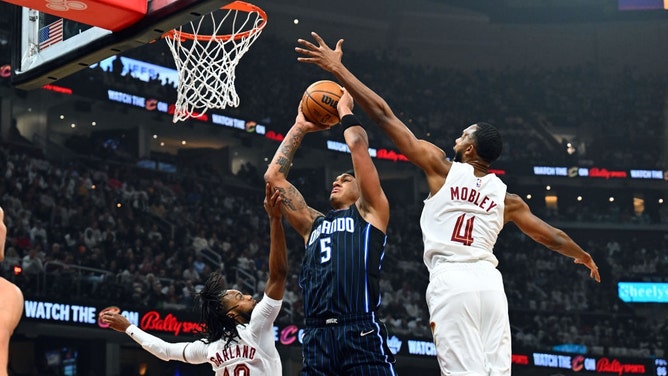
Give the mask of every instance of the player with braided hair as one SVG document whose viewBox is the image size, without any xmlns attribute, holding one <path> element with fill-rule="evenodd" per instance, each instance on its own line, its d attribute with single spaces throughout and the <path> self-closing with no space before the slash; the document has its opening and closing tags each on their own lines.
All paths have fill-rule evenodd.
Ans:
<svg viewBox="0 0 668 376">
<path fill-rule="evenodd" d="M 225 342 L 225 346 L 228 346 L 238 338 L 239 334 L 234 316 L 228 316 L 227 309 L 231 305 L 230 300 L 230 296 L 234 294 L 237 290 L 225 290 L 226 283 L 223 275 L 219 273 L 213 273 L 208 279 L 204 287 L 195 298 L 201 303 L 201 320 L 204 324 L 203 328 L 199 333 L 205 337 L 209 343 L 221 339 Z M 250 316 L 242 312 L 240 314 L 246 321 L 250 321 Z"/>
<path fill-rule="evenodd" d="M 147 351 L 165 361 L 176 360 L 193 364 L 210 363 L 217 376 L 228 375 L 282 375 L 281 361 L 274 340 L 273 323 L 280 310 L 286 283 L 288 267 L 285 238 L 280 207 L 281 199 L 279 191 L 273 192 L 267 183 L 264 207 L 269 216 L 271 241 L 269 259 L 269 275 L 263 298 L 259 302 L 237 290 L 225 288 L 225 278 L 218 273 L 212 273 L 196 298 L 201 306 L 202 328 L 199 333 L 204 338 L 191 342 L 169 343 L 145 332 L 129 322 L 127 318 L 116 312 L 110 310 L 101 312 L 102 322 L 109 324 L 112 329 L 128 334 Z"/>
</svg>

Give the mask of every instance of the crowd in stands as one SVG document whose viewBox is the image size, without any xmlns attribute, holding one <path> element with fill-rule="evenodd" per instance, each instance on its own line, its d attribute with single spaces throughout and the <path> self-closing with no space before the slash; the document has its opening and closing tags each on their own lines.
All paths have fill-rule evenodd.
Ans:
<svg viewBox="0 0 668 376">
<path fill-rule="evenodd" d="M 448 148 L 466 126 L 479 121 L 487 121 L 501 128 L 505 137 L 505 152 L 499 163 L 503 164 L 592 165 L 621 168 L 668 169 L 668 157 L 661 152 L 646 154 L 645 150 L 662 150 L 665 134 L 664 103 L 668 94 L 668 80 L 665 76 L 636 72 L 630 67 L 622 71 L 611 70 L 596 64 L 577 65 L 547 71 L 538 67 L 508 67 L 487 71 L 469 71 L 438 67 L 410 66 L 398 63 L 387 54 L 346 50 L 343 60 L 368 85 L 388 100 L 402 120 L 411 126 L 416 135 Z M 243 105 L 238 108 L 226 108 L 225 114 L 257 121 L 284 134 L 294 121 L 298 100 L 307 86 L 314 81 L 333 78 L 315 66 L 297 63 L 293 45 L 267 35 L 256 41 L 236 69 L 236 90 Z M 159 98 L 168 102 L 176 101 L 176 92 L 172 82 L 162 82 L 159 76 L 147 83 L 137 79 L 117 61 L 107 72 L 98 67 L 61 80 L 77 87 L 78 91 L 93 98 L 106 98 L 106 88 L 115 88 L 124 92 Z M 133 58 L 173 68 L 174 60 L 165 47 L 156 44 L 149 57 L 145 49 L 129 50 L 126 54 Z M 371 147 L 393 148 L 391 142 L 374 127 L 369 126 L 369 135 Z M 362 113 L 360 119 L 369 122 Z"/>
<path fill-rule="evenodd" d="M 7 143 L 0 150 L 0 198 L 9 232 L 2 274 L 19 285 L 27 296 L 110 302 L 174 309 L 189 309 L 198 290 L 211 271 L 223 271 L 231 288 L 260 294 L 267 276 L 268 224 L 262 205 L 264 187 L 257 167 L 247 166 L 235 177 L 204 168 L 168 173 L 139 168 L 128 162 L 101 161 L 83 156 L 67 163 L 47 160 L 38 149 Z M 663 113 L 668 80 L 631 73 L 615 74 L 593 66 L 579 66 L 548 72 L 538 69 L 462 72 L 439 68 L 399 66 L 383 55 L 362 55 L 351 51 L 344 57 L 362 79 L 388 99 L 417 134 L 449 149 L 465 126 L 476 121 L 491 121 L 505 133 L 506 151 L 500 163 L 592 163 L 623 168 L 630 166 L 668 169 L 666 157 L 649 151 L 662 149 L 658 144 L 665 135 Z M 591 282 L 585 268 L 532 242 L 511 226 L 503 231 L 495 250 L 507 289 L 516 348 L 548 349 L 561 344 L 581 344 L 596 352 L 619 355 L 664 356 L 668 341 L 668 318 L 663 307 L 628 305 L 617 298 L 616 281 L 645 280 L 668 282 L 668 241 L 664 236 L 668 221 L 664 208 L 652 221 L 660 228 L 637 227 L 648 222 L 642 214 L 623 213 L 611 206 L 578 207 L 563 203 L 556 212 L 537 200 L 529 203 L 543 217 L 578 224 L 574 236 L 595 258 L 601 268 L 602 284 Z M 419 222 L 420 202 L 393 205 L 382 283 L 383 301 L 381 311 L 391 333 L 431 338 L 424 294 L 428 275 L 423 265 Z M 261 37 L 238 68 L 238 91 L 245 105 L 229 113 L 287 129 L 292 123 L 300 94 L 310 82 L 325 78 L 320 71 L 297 64 L 291 45 Z M 303 247 L 298 235 L 288 229 L 290 276 L 279 324 L 301 323 L 303 312 L 298 278 Z M 588 144 L 572 156 L 538 129 L 587 129 L 578 136 Z M 109 78 L 111 72 L 97 71 L 91 76 L 131 92 L 156 91 L 128 77 L 122 83 Z M 369 125 L 372 146 L 391 147 L 386 138 Z M 325 186 L 316 207 L 327 208 Z M 600 226 L 601 218 L 614 225 L 614 231 Z M 170 87 L 161 87 L 169 98 Z"/>
<path fill-rule="evenodd" d="M 261 203 L 263 193 L 261 179 L 248 180 L 233 176 L 217 176 L 201 171 L 173 174 L 146 170 L 128 165 L 82 159 L 76 164 L 63 165 L 46 160 L 35 151 L 8 145 L 0 153 L 0 167 L 4 173 L 0 193 L 9 233 L 2 273 L 21 287 L 28 298 L 67 299 L 177 309 L 191 308 L 195 294 L 211 271 L 222 271 L 226 276 L 230 287 L 261 295 L 266 279 L 268 247 L 267 222 Z M 631 228 L 627 231 L 583 230 L 572 235 L 593 254 L 601 269 L 603 283 L 599 285 L 589 279 L 586 269 L 538 245 L 513 228 L 504 229 L 495 250 L 506 285 L 516 346 L 543 349 L 566 343 L 580 344 L 602 353 L 614 348 L 623 355 L 653 355 L 664 353 L 667 315 L 642 315 L 616 297 L 616 282 L 620 280 L 647 280 L 668 282 L 668 245 L 660 230 L 639 234 Z M 418 222 L 420 208 L 417 204 L 393 207 L 381 287 L 383 295 L 381 312 L 391 333 L 430 338 L 424 293 L 427 283 L 427 273 L 421 261 L 421 240 Z M 278 324 L 301 323 L 303 312 L 298 277 L 303 247 L 297 234 L 288 230 L 290 272 L 284 306 Z"/>
</svg>

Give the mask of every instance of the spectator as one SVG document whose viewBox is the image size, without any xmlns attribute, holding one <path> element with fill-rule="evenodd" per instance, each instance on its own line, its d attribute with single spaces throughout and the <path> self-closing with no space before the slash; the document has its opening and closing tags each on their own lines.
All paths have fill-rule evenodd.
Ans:
<svg viewBox="0 0 668 376">
<path fill-rule="evenodd" d="M 198 271 L 196 269 L 194 263 L 190 263 L 187 267 L 187 268 L 183 270 L 182 277 L 185 281 L 188 281 L 192 283 L 197 283 L 201 281 L 200 275 Z"/>
<path fill-rule="evenodd" d="M 99 226 L 97 221 L 93 221 L 84 231 L 83 236 L 83 241 L 86 246 L 90 249 L 98 246 L 103 240 L 102 233 L 98 226 Z"/>
<path fill-rule="evenodd" d="M 35 283 L 31 285 L 38 287 L 39 283 L 39 278 L 40 274 L 44 271 L 44 267 L 43 262 L 38 253 L 38 248 L 32 246 L 28 251 L 28 253 L 23 257 L 21 266 L 22 268 L 22 273 L 28 283 Z"/>
<path fill-rule="evenodd" d="M 7 247 L 4 260 L 1 265 L 2 265 L 3 274 L 6 275 L 9 273 L 13 273 L 13 266 L 22 266 L 22 259 L 18 254 L 15 247 L 11 246 Z"/>
<path fill-rule="evenodd" d="M 36 220 L 33 226 L 30 230 L 30 240 L 32 244 L 40 244 L 44 247 L 48 242 L 47 230 L 43 227 L 41 220 Z"/>
</svg>

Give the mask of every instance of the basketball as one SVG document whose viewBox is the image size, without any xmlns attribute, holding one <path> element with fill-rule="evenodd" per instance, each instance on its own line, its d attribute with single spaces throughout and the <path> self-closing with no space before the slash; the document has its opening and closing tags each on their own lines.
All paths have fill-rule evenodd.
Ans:
<svg viewBox="0 0 668 376">
<path fill-rule="evenodd" d="M 337 104 L 343 93 L 341 86 L 335 82 L 330 80 L 321 80 L 310 85 L 305 91 L 302 100 L 301 109 L 306 119 L 312 122 L 328 126 L 332 126 L 340 122 L 337 109 Z"/>
</svg>

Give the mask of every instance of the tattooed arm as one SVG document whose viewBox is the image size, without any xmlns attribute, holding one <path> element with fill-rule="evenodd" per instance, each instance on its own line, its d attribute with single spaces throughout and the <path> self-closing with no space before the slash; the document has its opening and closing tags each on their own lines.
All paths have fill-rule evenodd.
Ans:
<svg viewBox="0 0 668 376">
<path fill-rule="evenodd" d="M 303 237 L 306 242 L 310 233 L 311 227 L 315 219 L 323 214 L 308 206 L 299 190 L 294 187 L 287 179 L 288 174 L 296 151 L 299 147 L 306 133 L 317 131 L 326 128 L 307 121 L 299 109 L 295 123 L 289 131 L 280 145 L 266 171 L 264 177 L 265 181 L 280 192 L 282 203 L 282 210 L 285 217 L 295 230 Z"/>
</svg>

